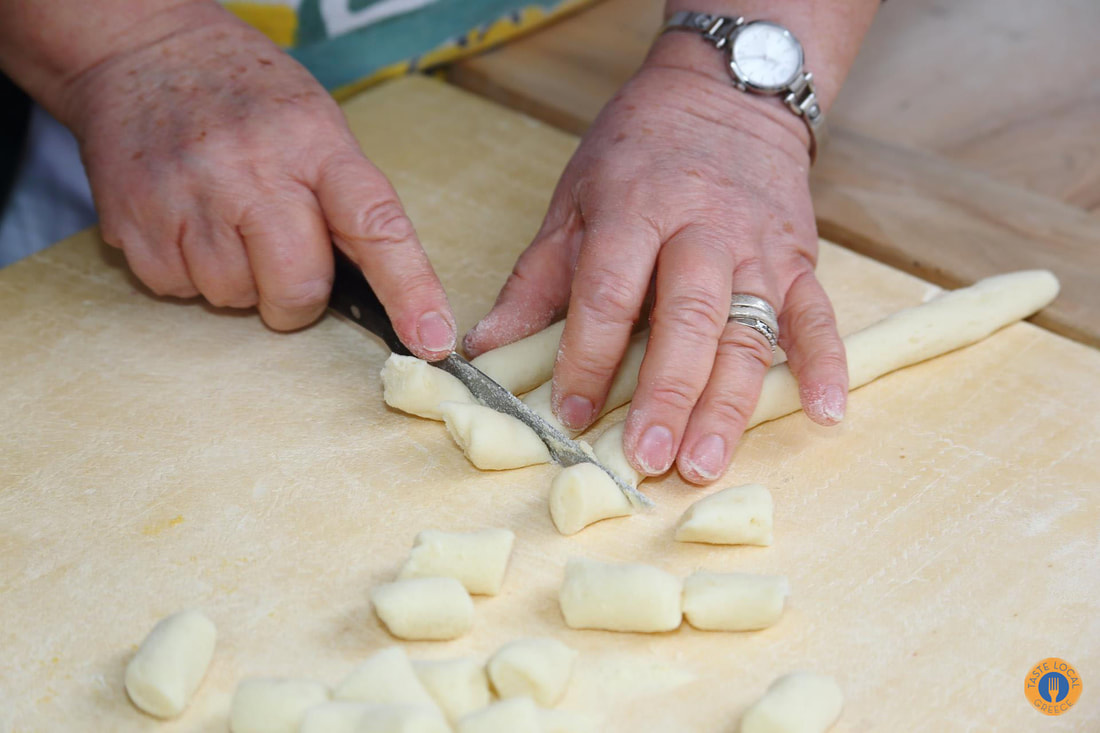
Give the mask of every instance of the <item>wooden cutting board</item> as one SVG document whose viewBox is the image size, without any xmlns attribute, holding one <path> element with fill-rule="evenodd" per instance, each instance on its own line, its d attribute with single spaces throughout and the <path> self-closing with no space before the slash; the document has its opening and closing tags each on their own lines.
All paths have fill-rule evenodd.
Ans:
<svg viewBox="0 0 1100 733">
<path fill-rule="evenodd" d="M 376 339 L 334 317 L 293 336 L 266 331 L 256 316 L 152 298 L 127 273 L 119 256 L 88 231 L 0 273 L 0 610 L 0 730 L 222 731 L 232 688 L 245 675 L 293 675 L 335 683 L 366 655 L 393 642 L 370 611 L 368 590 L 393 577 L 420 528 L 512 527 L 519 536 L 504 593 L 477 601 L 474 631 L 455 642 L 407 644 L 413 657 L 485 656 L 505 641 L 531 634 L 554 636 L 581 650 L 575 681 L 562 707 L 606 712 L 606 731 L 734 731 L 740 714 L 776 676 L 798 668 L 835 674 L 847 692 L 847 706 L 837 731 L 1094 730 L 1100 723 L 1100 353 L 1029 324 L 1016 324 L 973 347 L 886 377 L 856 392 L 843 427 L 819 429 L 800 414 L 761 426 L 747 435 L 720 487 L 756 480 L 772 488 L 776 503 L 776 542 L 772 548 L 723 548 L 673 543 L 672 530 L 682 511 L 703 493 L 672 476 L 644 484 L 659 509 L 643 516 L 601 523 L 570 539 L 555 534 L 545 506 L 552 466 L 483 474 L 469 465 L 439 424 L 388 411 L 381 402 L 378 372 L 386 355 Z M 409 78 L 352 100 L 345 107 L 366 152 L 393 178 L 466 328 L 488 308 L 511 263 L 533 234 L 575 139 L 433 81 Z M 572 555 L 652 563 L 683 575 L 698 569 L 786 573 L 794 590 L 789 611 L 777 626 L 759 633 L 618 634 L 565 629 L 555 602 L 563 564 Z M 122 687 L 123 666 L 154 621 L 184 607 L 202 607 L 215 621 L 221 634 L 214 664 L 190 711 L 179 721 L 159 725 L 130 707 Z M 819 271 L 848 332 L 933 293 L 924 282 L 826 243 Z M 1047 656 L 1065 657 L 1082 671 L 1085 695 L 1069 714 L 1048 720 L 1029 708 L 1022 691 L 1027 668 Z"/>
</svg>

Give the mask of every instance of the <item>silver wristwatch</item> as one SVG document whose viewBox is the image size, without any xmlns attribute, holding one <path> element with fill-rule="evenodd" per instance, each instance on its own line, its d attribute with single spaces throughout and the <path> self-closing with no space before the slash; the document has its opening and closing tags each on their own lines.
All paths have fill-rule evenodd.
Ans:
<svg viewBox="0 0 1100 733">
<path fill-rule="evenodd" d="M 764 95 L 781 96 L 788 108 L 805 122 L 809 131 L 811 163 L 815 159 L 819 141 L 823 141 L 825 130 L 825 117 L 816 97 L 812 74 L 803 70 L 803 47 L 790 31 L 777 23 L 763 20 L 747 21 L 742 17 L 721 16 L 691 11 L 678 11 L 666 22 L 661 31 L 686 30 L 700 33 L 718 49 L 729 49 L 729 70 L 738 89 Z"/>
</svg>

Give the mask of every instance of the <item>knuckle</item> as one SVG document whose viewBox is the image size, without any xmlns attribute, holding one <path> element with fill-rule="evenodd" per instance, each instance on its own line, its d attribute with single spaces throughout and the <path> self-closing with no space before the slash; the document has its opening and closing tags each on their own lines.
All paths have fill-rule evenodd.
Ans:
<svg viewBox="0 0 1100 733">
<path fill-rule="evenodd" d="M 763 336 L 750 327 L 734 323 L 720 341 L 718 349 L 718 357 L 743 364 L 747 367 L 759 371 L 764 371 L 771 365 L 773 358 L 771 348 Z"/>
<path fill-rule="evenodd" d="M 741 430 L 749 421 L 755 406 L 752 400 L 746 396 L 733 393 L 728 393 L 715 398 L 706 406 L 706 410 L 728 431 Z"/>
<path fill-rule="evenodd" d="M 736 281 L 756 283 L 762 284 L 768 282 L 767 271 L 763 260 L 756 254 L 745 256 L 739 259 L 735 268 L 734 276 Z"/>
<path fill-rule="evenodd" d="M 835 331 L 835 319 L 831 309 L 823 304 L 814 304 L 796 310 L 791 308 L 786 315 L 786 330 L 791 332 L 792 337 L 806 338 L 811 337 L 831 337 Z"/>
<path fill-rule="evenodd" d="M 599 268 L 590 272 L 581 284 L 578 294 L 578 306 L 589 311 L 602 322 L 609 323 L 633 322 L 640 308 L 640 297 L 628 280 L 618 273 L 604 268 Z"/>
<path fill-rule="evenodd" d="M 665 308 L 658 309 L 655 313 L 654 324 L 660 324 L 665 320 L 675 330 L 680 337 L 695 342 L 703 342 L 713 345 L 725 324 L 724 309 L 717 306 L 715 299 L 708 293 L 701 289 L 693 289 L 676 294 L 668 300 Z"/>
<path fill-rule="evenodd" d="M 239 285 L 234 287 L 225 287 L 215 288 L 203 292 L 204 297 L 213 305 L 217 307 L 238 308 L 248 308 L 257 304 L 257 294 L 254 288 L 250 286 Z"/>
<path fill-rule="evenodd" d="M 403 244 L 414 238 L 415 234 L 411 223 L 399 202 L 391 198 L 384 198 L 372 202 L 358 211 L 352 225 L 350 237 L 353 241 L 363 242 L 374 245 L 383 244 Z"/>
<path fill-rule="evenodd" d="M 314 308 L 326 300 L 331 286 L 331 279 L 327 277 L 320 277 L 283 284 L 272 292 L 264 294 L 263 301 L 273 307 L 281 310 L 292 311 L 305 310 Z"/>
<path fill-rule="evenodd" d="M 562 368 L 561 382 L 565 391 L 585 394 L 591 390 L 574 388 L 574 385 L 607 385 L 612 378 L 616 363 L 607 351 L 600 349 L 590 349 L 584 352 L 584 356 L 580 358 L 573 358 L 573 350 L 563 350 L 559 353 L 559 363 Z"/>
<path fill-rule="evenodd" d="M 685 413 L 692 410 L 699 396 L 699 391 L 686 380 L 679 377 L 668 376 L 657 381 L 650 389 L 651 400 L 658 405 L 678 413 Z"/>
<path fill-rule="evenodd" d="M 847 375 L 847 364 L 845 355 L 842 346 L 840 351 L 821 351 L 810 357 L 815 368 L 821 371 L 839 375 Z"/>
</svg>

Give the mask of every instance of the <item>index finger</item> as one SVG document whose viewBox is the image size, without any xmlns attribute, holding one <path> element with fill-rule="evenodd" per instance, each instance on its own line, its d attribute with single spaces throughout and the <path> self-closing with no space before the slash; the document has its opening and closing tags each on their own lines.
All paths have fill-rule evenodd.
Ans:
<svg viewBox="0 0 1100 733">
<path fill-rule="evenodd" d="M 316 189 L 317 196 L 328 223 L 333 242 L 360 267 L 386 309 L 399 338 L 416 356 L 432 361 L 444 358 L 455 348 L 457 330 L 454 317 L 442 287 L 393 188 L 385 177 L 356 150 L 331 157 L 323 164 Z"/>
</svg>

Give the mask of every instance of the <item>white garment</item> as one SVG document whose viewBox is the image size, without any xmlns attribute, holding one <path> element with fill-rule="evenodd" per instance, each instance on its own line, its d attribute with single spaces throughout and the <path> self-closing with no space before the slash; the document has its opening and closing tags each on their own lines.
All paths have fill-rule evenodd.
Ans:
<svg viewBox="0 0 1100 733">
<path fill-rule="evenodd" d="M 10 264 L 94 224 L 97 219 L 89 184 L 80 159 L 76 140 L 67 129 L 37 105 L 33 105 L 24 154 L 7 204 L 0 216 L 0 268 Z"/>
</svg>

